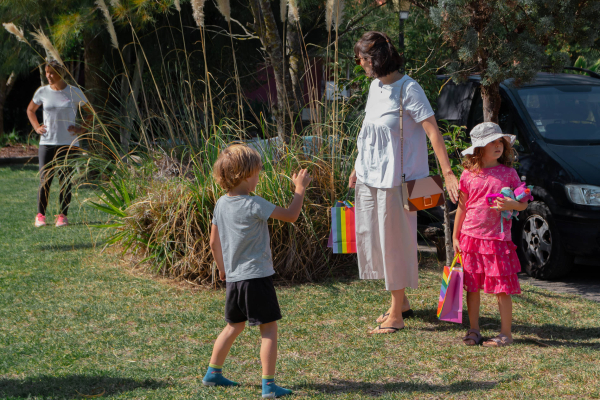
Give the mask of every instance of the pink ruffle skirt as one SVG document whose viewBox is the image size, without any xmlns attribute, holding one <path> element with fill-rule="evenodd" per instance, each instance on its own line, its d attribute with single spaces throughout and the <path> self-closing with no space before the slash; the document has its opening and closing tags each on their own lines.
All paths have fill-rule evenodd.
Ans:
<svg viewBox="0 0 600 400">
<path fill-rule="evenodd" d="M 490 240 L 478 239 L 465 235 L 461 235 L 460 242 L 464 274 L 464 285 L 466 292 L 476 292 L 483 288 L 485 293 L 495 294 L 504 293 L 511 295 L 520 294 L 521 290 L 517 274 L 522 269 L 516 252 L 516 245 L 511 241 Z"/>
</svg>

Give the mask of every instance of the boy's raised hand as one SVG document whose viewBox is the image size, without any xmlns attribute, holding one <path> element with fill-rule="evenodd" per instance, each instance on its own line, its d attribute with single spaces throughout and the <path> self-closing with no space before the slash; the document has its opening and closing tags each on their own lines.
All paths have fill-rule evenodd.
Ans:
<svg viewBox="0 0 600 400">
<path fill-rule="evenodd" d="M 312 179 L 312 178 L 308 172 L 307 169 L 301 169 L 298 173 L 294 173 L 292 180 L 295 186 L 297 191 L 299 190 L 302 192 L 304 192 L 308 186 Z"/>
</svg>

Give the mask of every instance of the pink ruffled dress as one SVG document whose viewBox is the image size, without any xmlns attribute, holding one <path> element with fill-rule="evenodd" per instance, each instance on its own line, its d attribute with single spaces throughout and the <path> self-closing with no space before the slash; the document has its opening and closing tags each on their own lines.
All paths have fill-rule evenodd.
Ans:
<svg viewBox="0 0 600 400">
<path fill-rule="evenodd" d="M 486 200 L 486 194 L 499 193 L 503 187 L 510 187 L 514 189 L 522 183 L 515 169 L 501 165 L 490 168 L 484 168 L 479 172 L 464 171 L 461 176 L 459 186 L 461 191 L 468 195 L 468 199 L 466 203 L 466 214 L 462 227 L 460 237 L 464 275 L 464 288 L 469 292 L 476 292 L 481 289 L 486 293 L 496 294 L 500 293 L 513 294 L 521 294 L 517 273 L 522 269 L 516 253 L 516 246 L 511 240 L 511 229 L 512 221 L 504 221 L 504 232 L 501 232 L 500 211 L 490 208 Z"/>
</svg>

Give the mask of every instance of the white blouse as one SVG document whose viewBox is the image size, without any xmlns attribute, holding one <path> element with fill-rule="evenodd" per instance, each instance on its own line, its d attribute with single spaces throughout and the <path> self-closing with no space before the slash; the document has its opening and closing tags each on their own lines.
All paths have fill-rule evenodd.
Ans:
<svg viewBox="0 0 600 400">
<path fill-rule="evenodd" d="M 35 93 L 33 97 L 33 102 L 37 105 L 43 105 L 43 122 L 46 127 L 46 133 L 40 136 L 40 145 L 70 145 L 79 146 L 77 135 L 69 132 L 68 127 L 72 125 L 76 125 L 76 118 L 81 105 L 89 102 L 81 90 L 77 87 L 68 84 L 63 90 L 57 90 L 51 89 L 50 84 L 39 88 Z"/>
<path fill-rule="evenodd" d="M 421 86 L 413 79 L 405 75 L 402 79 L 388 85 L 382 84 L 379 79 L 375 79 L 370 86 L 369 95 L 366 107 L 366 115 L 357 142 L 358 155 L 355 165 L 357 179 L 368 186 L 385 189 L 401 185 L 402 180 L 400 133 L 399 120 L 400 90 L 403 86 L 403 93 L 404 163 L 404 172 L 406 180 L 420 179 L 429 175 L 428 158 L 426 140 L 426 134 L 420 122 L 435 114 Z"/>
</svg>

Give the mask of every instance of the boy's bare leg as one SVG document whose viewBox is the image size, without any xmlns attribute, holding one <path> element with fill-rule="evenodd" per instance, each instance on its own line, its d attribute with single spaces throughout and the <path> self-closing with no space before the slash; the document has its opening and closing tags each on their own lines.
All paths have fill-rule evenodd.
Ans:
<svg viewBox="0 0 600 400">
<path fill-rule="evenodd" d="M 211 358 L 210 363 L 214 365 L 222 366 L 235 340 L 244 329 L 245 327 L 245 322 L 231 324 L 233 323 L 228 323 L 216 340 L 213 348 L 213 352 Z"/>
<path fill-rule="evenodd" d="M 237 336 L 244 330 L 245 322 L 232 324 L 230 322 L 223 330 L 215 342 L 211 358 L 208 369 L 202 381 L 205 386 L 237 386 L 238 382 L 231 381 L 223 377 L 222 369 L 226 358 Z"/>
<path fill-rule="evenodd" d="M 277 398 L 292 394 L 291 390 L 280 387 L 274 383 L 274 379 L 277 355 L 277 345 L 278 331 L 277 322 L 272 322 L 259 325 L 262 339 L 260 355 L 263 370 L 262 383 L 262 398 Z"/>
<path fill-rule="evenodd" d="M 277 322 L 272 322 L 259 325 L 262 339 L 260 354 L 263 372 L 263 375 L 272 376 L 275 374 L 277 354 L 277 343 L 278 331 Z"/>
</svg>

